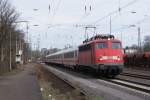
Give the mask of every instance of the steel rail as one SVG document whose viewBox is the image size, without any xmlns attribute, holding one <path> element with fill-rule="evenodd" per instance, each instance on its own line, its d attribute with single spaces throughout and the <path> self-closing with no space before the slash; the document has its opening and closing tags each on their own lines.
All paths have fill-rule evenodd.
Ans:
<svg viewBox="0 0 150 100">
<path fill-rule="evenodd" d="M 123 73 L 120 74 L 120 75 L 133 77 L 138 78 L 150 80 L 150 76 L 146 75 L 142 75 L 130 73 L 123 72 Z"/>
</svg>

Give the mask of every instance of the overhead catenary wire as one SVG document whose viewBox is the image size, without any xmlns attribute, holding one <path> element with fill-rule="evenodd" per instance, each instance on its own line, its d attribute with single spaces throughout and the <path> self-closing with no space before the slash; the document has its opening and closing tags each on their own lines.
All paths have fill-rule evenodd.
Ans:
<svg viewBox="0 0 150 100">
<path fill-rule="evenodd" d="M 55 8 L 52 6 L 51 7 L 51 13 L 53 9 L 54 10 L 51 17 L 51 22 L 49 23 L 53 23 L 54 20 L 57 12 L 60 6 L 62 0 L 59 0 Z M 54 1 L 54 0 L 52 0 L 51 6 L 53 3 L 53 6 L 55 2 Z M 52 9 L 52 7 L 53 7 L 53 8 Z"/>
<path fill-rule="evenodd" d="M 53 9 L 54 0 L 50 0 L 50 3 L 48 5 L 48 13 L 51 14 Z"/>
<path fill-rule="evenodd" d="M 119 4 L 118 9 L 114 11 L 109 13 L 105 16 L 97 20 L 93 23 L 89 23 L 90 25 L 94 25 L 99 22 L 105 19 L 106 19 L 106 18 L 111 16 L 112 18 L 112 14 L 113 15 L 119 12 L 120 15 L 121 13 L 121 11 L 126 8 L 130 6 L 131 5 L 135 4 L 138 0 L 134 0 L 121 7 L 120 2 L 120 0 L 119 0 Z M 89 16 L 89 15 L 84 14 L 79 21 L 80 23 L 81 21 L 82 20 Z M 87 6 L 85 6 L 85 12 L 87 12 L 86 9 L 87 11 Z M 89 9 L 92 10 L 92 6 L 90 5 Z M 93 2 L 95 1 L 93 0 L 92 0 Z M 85 1 L 86 1 L 87 0 L 85 0 Z M 115 18 L 116 20 L 116 17 Z M 114 18 L 113 17 L 113 19 L 114 19 Z"/>
<path fill-rule="evenodd" d="M 55 2 L 55 0 L 50 0 L 50 4 L 48 6 L 48 11 L 50 12 L 48 12 L 51 16 L 50 25 L 51 24 L 52 24 L 55 17 L 56 13 L 58 10 L 62 0 L 59 0 L 56 6 L 56 8 L 54 8 Z M 47 32 L 50 27 L 48 27 L 45 33 L 45 37 L 47 38 Z M 53 15 L 51 15 L 51 14 L 52 14 Z"/>
<path fill-rule="evenodd" d="M 120 13 L 122 11 L 122 9 L 127 8 L 124 6 L 122 7 L 120 6 L 118 8 L 116 11 L 117 14 L 119 12 Z M 132 5 L 131 4 L 134 4 L 135 2 L 133 3 L 133 1 L 138 1 L 138 0 L 133 0 L 132 2 L 128 3 L 126 6 L 128 5 L 129 6 L 128 4 Z M 84 18 L 88 16 L 84 16 Z M 113 13 L 112 13 L 113 16 Z M 92 9 L 92 7 L 91 8 Z M 56 11 L 58 11 L 56 10 Z M 54 14 L 54 15 L 56 15 Z M 120 5 L 120 4 L 119 4 Z M 57 8 L 57 7 L 56 7 Z M 109 13 L 110 14 L 110 13 Z M 115 13 L 114 13 L 115 14 Z M 109 16 L 108 17 L 109 17 Z M 99 22 L 99 21 L 98 22 Z"/>
<path fill-rule="evenodd" d="M 78 22 L 82 22 L 81 21 L 86 19 L 84 18 L 87 18 L 91 13 L 93 9 L 92 3 L 91 2 L 89 6 L 87 3 L 87 0 L 84 0 L 84 6 L 81 8 L 84 8 L 84 12 L 82 16 L 80 18 Z"/>
<path fill-rule="evenodd" d="M 57 30 L 63 30 L 65 34 L 66 33 L 72 33 L 77 34 L 78 33 L 76 29 L 73 27 L 70 29 L 65 28 L 61 27 L 57 27 L 56 31 Z M 68 35 L 66 35 L 62 34 L 64 35 L 59 34 L 61 35 L 56 37 L 61 37 L 65 38 L 65 41 L 68 41 L 66 43 L 69 41 L 67 40 L 72 40 L 74 44 L 77 44 L 75 43 L 78 41 L 73 41 L 75 37 L 76 38 L 78 38 L 73 36 L 73 35 L 66 34 Z M 73 39 L 70 38 L 71 36 L 72 38 Z M 74 46 L 76 45 L 72 45 Z M 66 31 L 68 32 L 65 32 Z M 57 35 L 58 35 L 58 34 L 57 33 Z M 68 39 L 66 39 L 66 38 L 67 38 Z M 59 43 L 59 42 L 58 41 L 58 43 Z"/>
<path fill-rule="evenodd" d="M 62 0 L 59 0 L 54 11 L 54 15 L 55 17 L 56 13 L 58 10 Z"/>
<path fill-rule="evenodd" d="M 60 5 L 61 1 L 62 0 L 59 0 L 58 4 L 57 2 L 57 7 L 55 8 L 52 16 L 51 21 L 53 21 L 57 11 Z M 92 11 L 92 5 L 90 4 L 91 5 L 87 8 L 87 3 L 86 5 L 87 0 L 83 0 L 86 2 L 84 2 L 85 6 L 85 11 L 86 13 L 86 9 L 89 9 L 87 10 Z M 84 18 L 86 17 L 90 14 L 86 14 L 84 13 L 82 17 L 80 18 L 79 23 L 82 19 L 86 19 Z M 50 7 L 50 4 L 49 6 L 49 10 L 53 10 L 52 9 L 52 2 Z M 55 0 L 50 0 L 53 1 Z M 93 1 L 94 0 L 92 0 L 92 1 Z M 54 4 L 53 3 L 53 5 L 54 5 Z M 53 11 L 51 11 L 51 12 L 52 12 Z M 51 23 L 52 25 L 52 22 Z"/>
<path fill-rule="evenodd" d="M 113 32 L 121 30 L 128 29 L 134 27 L 136 27 L 136 25 L 140 25 L 141 24 L 147 20 L 149 19 L 146 18 L 144 18 L 130 25 L 124 25 L 123 27 L 119 28 L 113 30 Z"/>
<path fill-rule="evenodd" d="M 118 7 L 120 8 L 116 10 L 111 12 L 104 16 L 92 23 L 90 24 L 95 24 L 113 15 L 119 12 L 119 13 L 124 9 L 134 4 L 138 1 L 140 0 L 134 0 L 121 7 Z"/>
</svg>

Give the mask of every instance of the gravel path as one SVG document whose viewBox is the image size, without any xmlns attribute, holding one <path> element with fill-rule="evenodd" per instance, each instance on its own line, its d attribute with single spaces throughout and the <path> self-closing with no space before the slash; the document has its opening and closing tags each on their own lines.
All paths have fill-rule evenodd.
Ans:
<svg viewBox="0 0 150 100">
<path fill-rule="evenodd" d="M 9 76 L 0 77 L 0 100 L 42 100 L 42 96 L 40 90 L 40 89 L 37 78 L 36 77 L 33 66 L 32 64 L 28 64 L 30 65 L 26 65 L 24 71 L 20 72 L 15 75 Z"/>
</svg>

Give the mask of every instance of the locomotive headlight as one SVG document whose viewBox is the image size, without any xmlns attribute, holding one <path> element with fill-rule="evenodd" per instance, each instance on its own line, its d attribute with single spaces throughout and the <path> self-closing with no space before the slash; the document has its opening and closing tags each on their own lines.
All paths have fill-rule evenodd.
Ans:
<svg viewBox="0 0 150 100">
<path fill-rule="evenodd" d="M 112 59 L 115 60 L 120 60 L 122 59 L 118 56 L 112 56 Z"/>
<path fill-rule="evenodd" d="M 99 59 L 99 60 L 103 60 L 102 55 Z"/>
<path fill-rule="evenodd" d="M 121 59 L 118 55 L 117 60 L 121 60 Z"/>
<path fill-rule="evenodd" d="M 108 56 L 101 56 L 99 60 L 107 60 L 108 58 Z"/>
<path fill-rule="evenodd" d="M 121 57 L 119 56 L 117 56 L 117 60 L 121 60 Z"/>
<path fill-rule="evenodd" d="M 123 60 L 123 57 L 121 56 L 119 56 L 119 60 Z"/>
<path fill-rule="evenodd" d="M 117 60 L 119 58 L 116 56 L 112 56 L 113 61 L 114 60 Z"/>
</svg>

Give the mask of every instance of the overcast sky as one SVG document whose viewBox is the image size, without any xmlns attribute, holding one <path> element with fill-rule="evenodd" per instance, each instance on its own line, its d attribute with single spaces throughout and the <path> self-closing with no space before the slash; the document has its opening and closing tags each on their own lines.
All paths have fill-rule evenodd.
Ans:
<svg viewBox="0 0 150 100">
<path fill-rule="evenodd" d="M 85 32 L 84 25 L 96 25 L 97 29 L 96 28 L 96 33 L 101 34 L 108 34 L 110 30 L 110 17 L 106 17 L 110 14 L 111 16 L 112 22 L 112 34 L 113 34 L 119 39 L 123 41 L 123 46 L 131 45 L 133 44 L 137 44 L 137 27 L 141 27 L 141 32 L 142 40 L 145 35 L 150 35 L 150 0 L 9 0 L 12 4 L 20 14 L 21 15 L 19 20 L 22 20 L 29 21 L 29 33 L 30 39 L 32 43 L 32 47 L 35 47 L 37 44 L 37 40 L 39 37 L 40 43 L 40 48 L 48 48 L 53 47 L 62 48 L 66 45 L 69 44 L 73 44 L 74 46 L 78 46 L 85 39 L 84 34 Z M 24 30 L 25 31 L 26 31 L 26 27 L 25 23 L 20 23 L 21 28 L 20 26 L 19 28 Z M 89 36 L 90 36 L 94 35 L 93 30 L 89 28 L 88 32 Z M 136 25 L 136 27 L 131 27 L 129 28 L 130 25 Z M 77 27 L 75 26 L 78 25 L 82 25 L 84 26 Z M 115 12 L 113 15 L 109 13 L 114 12 Z M 85 5 L 86 7 L 86 13 L 85 10 Z M 34 9 L 39 9 L 35 11 Z M 34 25 L 38 25 L 39 26 L 34 26 Z M 90 11 L 90 7 L 91 5 L 91 9 Z M 121 8 L 120 10 L 119 12 L 119 8 Z"/>
</svg>

